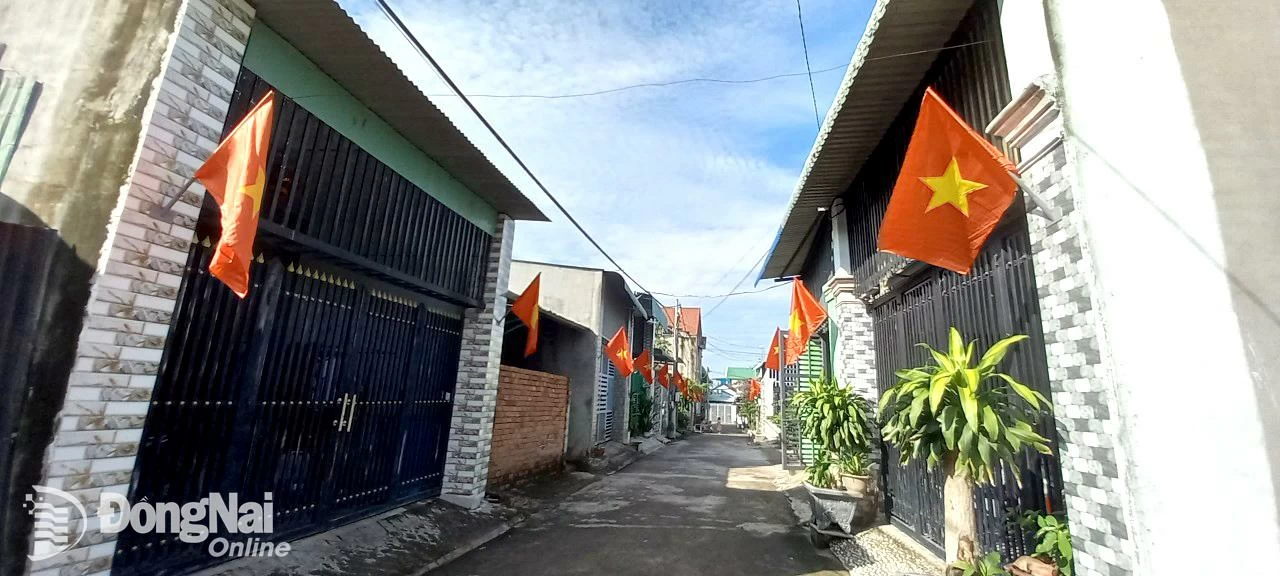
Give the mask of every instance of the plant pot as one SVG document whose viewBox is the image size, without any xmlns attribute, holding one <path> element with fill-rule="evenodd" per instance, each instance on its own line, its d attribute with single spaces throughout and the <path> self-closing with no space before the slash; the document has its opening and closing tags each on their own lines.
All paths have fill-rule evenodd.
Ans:
<svg viewBox="0 0 1280 576">
<path fill-rule="evenodd" d="M 845 491 L 856 498 L 863 499 L 869 499 L 874 496 L 875 486 L 870 476 L 848 475 L 841 475 L 841 482 Z"/>
<path fill-rule="evenodd" d="M 847 533 L 852 533 L 854 517 L 860 507 L 865 505 L 862 500 L 843 490 L 820 488 L 805 482 L 804 485 L 810 496 L 813 507 L 813 522 L 816 527 L 824 530 L 834 526 Z"/>
<path fill-rule="evenodd" d="M 1059 576 L 1059 572 L 1057 567 L 1054 563 L 1030 556 L 1022 556 L 1006 566 L 1012 576 Z"/>
</svg>

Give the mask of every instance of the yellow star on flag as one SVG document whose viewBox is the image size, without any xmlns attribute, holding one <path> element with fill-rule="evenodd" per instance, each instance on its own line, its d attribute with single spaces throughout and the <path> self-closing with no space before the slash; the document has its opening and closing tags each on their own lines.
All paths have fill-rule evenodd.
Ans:
<svg viewBox="0 0 1280 576">
<path fill-rule="evenodd" d="M 946 170 L 941 176 L 933 177 L 921 177 L 920 180 L 934 192 L 925 211 L 928 212 L 945 204 L 950 204 L 967 217 L 969 213 L 967 197 L 969 193 L 988 187 L 982 183 L 963 179 L 959 169 L 957 159 L 953 156 Z"/>
<path fill-rule="evenodd" d="M 254 203 L 254 214 L 259 213 L 266 179 L 265 171 L 260 167 L 258 170 L 257 178 L 252 182 L 244 186 L 241 190 L 242 193 L 250 197 Z"/>
</svg>

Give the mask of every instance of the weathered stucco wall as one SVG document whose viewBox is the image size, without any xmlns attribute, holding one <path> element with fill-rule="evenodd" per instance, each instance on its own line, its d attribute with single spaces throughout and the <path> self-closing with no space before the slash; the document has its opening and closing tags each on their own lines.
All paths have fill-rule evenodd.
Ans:
<svg viewBox="0 0 1280 576">
<path fill-rule="evenodd" d="M 516 294 L 522 293 L 535 276 L 541 272 L 540 305 L 545 309 L 583 326 L 606 338 L 612 334 L 602 334 L 601 319 L 601 298 L 602 272 L 594 269 L 547 265 L 532 262 L 512 261 L 509 288 Z"/>
<path fill-rule="evenodd" d="M 55 227 L 86 263 L 96 264 L 110 214 L 115 208 L 138 145 L 144 108 L 152 91 L 180 3 L 163 0 L 101 0 L 90 3 L 74 0 L 48 0 L 39 2 L 0 0 L 0 69 L 34 78 L 39 83 L 29 119 L 0 188 L 0 220 Z"/>
</svg>

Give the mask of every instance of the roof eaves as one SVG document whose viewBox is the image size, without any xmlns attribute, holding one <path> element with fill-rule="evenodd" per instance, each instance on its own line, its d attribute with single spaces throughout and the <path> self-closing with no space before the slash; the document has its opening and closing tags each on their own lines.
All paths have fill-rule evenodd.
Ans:
<svg viewBox="0 0 1280 576">
<path fill-rule="evenodd" d="M 972 4 L 971 0 L 878 0 L 871 13 L 865 30 L 804 166 L 769 254 L 761 270 L 760 279 L 782 277 L 798 273 L 805 253 L 812 244 L 811 234 L 824 209 L 847 188 L 917 86 Z"/>
<path fill-rule="evenodd" d="M 255 16 L 297 49 L 359 101 L 434 160 L 452 176 L 499 212 L 517 220 L 549 221 L 548 217 L 503 174 L 404 73 L 384 51 L 367 35 L 344 9 L 332 0 L 253 0 Z"/>
</svg>

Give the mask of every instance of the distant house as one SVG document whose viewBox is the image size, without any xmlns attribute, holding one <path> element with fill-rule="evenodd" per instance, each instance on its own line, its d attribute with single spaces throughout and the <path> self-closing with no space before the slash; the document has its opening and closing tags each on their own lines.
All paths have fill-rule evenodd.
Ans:
<svg viewBox="0 0 1280 576">
<path fill-rule="evenodd" d="M 566 457 L 571 460 L 585 460 L 592 447 L 610 441 L 625 442 L 629 440 L 627 421 L 630 380 L 619 376 L 615 367 L 605 354 L 605 345 L 620 327 L 624 329 L 632 343 L 643 337 L 644 326 L 639 326 L 636 318 L 647 318 L 647 313 L 619 273 L 599 269 L 541 262 L 513 261 L 508 285 L 511 292 L 522 292 L 536 275 L 541 274 L 540 306 L 554 316 L 548 327 L 555 330 L 550 340 L 540 346 L 539 361 L 546 371 L 564 375 L 570 378 L 570 401 Z M 586 327 L 590 337 L 585 337 L 575 329 L 560 331 L 561 325 Z"/>
</svg>

